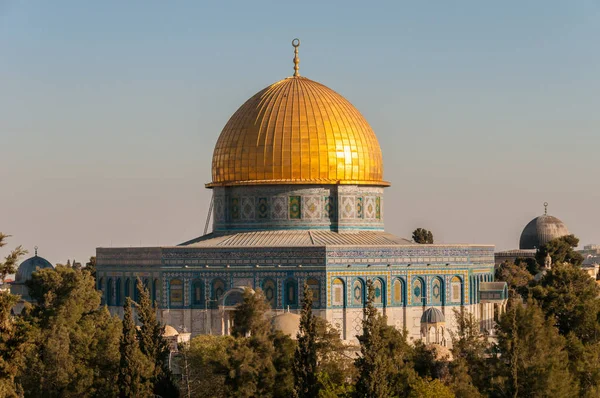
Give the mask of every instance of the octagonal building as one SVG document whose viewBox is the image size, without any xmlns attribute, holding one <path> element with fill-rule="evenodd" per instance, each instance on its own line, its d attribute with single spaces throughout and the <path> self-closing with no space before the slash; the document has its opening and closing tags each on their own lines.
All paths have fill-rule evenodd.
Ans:
<svg viewBox="0 0 600 398">
<path fill-rule="evenodd" d="M 212 191 L 213 232 L 174 246 L 135 248 L 97 248 L 97 282 L 105 303 L 113 312 L 120 313 L 126 295 L 136 299 L 135 279 L 140 278 L 158 304 L 161 321 L 193 333 L 230 334 L 231 312 L 239 302 L 243 288 L 262 289 L 271 305 L 273 317 L 286 312 L 298 313 L 302 299 L 302 288 L 306 282 L 313 292 L 315 313 L 331 322 L 340 332 L 343 340 L 352 341 L 362 332 L 361 323 L 366 296 L 366 282 L 372 280 L 375 290 L 375 303 L 395 327 L 408 330 L 411 339 L 425 338 L 428 332 L 422 322 L 423 312 L 432 307 L 444 315 L 445 323 L 435 334 L 438 343 L 449 343 L 448 329 L 455 328 L 453 308 L 465 307 L 481 320 L 481 329 L 492 328 L 495 307 L 506 299 L 505 287 L 490 293 L 494 272 L 494 247 L 483 245 L 419 245 L 384 231 L 384 191 L 390 184 L 383 179 L 383 157 L 376 135 L 360 112 L 344 97 L 322 84 L 301 76 L 297 54 L 299 43 L 295 41 L 294 75 L 264 88 L 245 102 L 229 119 L 217 141 L 212 160 L 212 181 L 205 186 Z"/>
</svg>

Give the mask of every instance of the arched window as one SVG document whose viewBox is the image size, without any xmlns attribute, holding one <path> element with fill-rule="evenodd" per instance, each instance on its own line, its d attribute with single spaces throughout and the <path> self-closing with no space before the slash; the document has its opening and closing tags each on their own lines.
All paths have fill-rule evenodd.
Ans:
<svg viewBox="0 0 600 398">
<path fill-rule="evenodd" d="M 212 299 L 214 300 L 218 300 L 222 297 L 225 292 L 225 283 L 220 279 L 214 279 L 212 283 Z"/>
<path fill-rule="evenodd" d="M 274 281 L 270 279 L 268 279 L 263 282 L 262 288 L 266 299 L 269 303 L 272 308 L 276 308 L 276 301 L 277 297 L 276 292 L 276 287 Z"/>
<path fill-rule="evenodd" d="M 119 306 L 123 305 L 122 298 L 122 293 L 121 278 L 117 278 L 116 283 L 116 300 L 115 304 L 118 306 Z"/>
<path fill-rule="evenodd" d="M 203 282 L 204 281 L 197 279 L 192 282 L 192 301 L 193 305 L 202 305 L 204 301 L 203 290 Z"/>
<path fill-rule="evenodd" d="M 373 282 L 372 289 L 373 287 L 374 293 L 374 304 L 383 304 L 383 299 L 384 293 L 383 284 L 381 280 L 377 278 Z"/>
<path fill-rule="evenodd" d="M 462 281 L 458 276 L 454 276 L 451 280 L 451 296 L 450 300 L 454 303 L 461 303 L 462 301 Z"/>
<path fill-rule="evenodd" d="M 291 279 L 285 282 L 285 305 L 294 306 L 297 304 L 297 283 L 295 280 Z"/>
<path fill-rule="evenodd" d="M 124 296 L 127 297 L 131 297 L 131 282 L 129 278 L 128 277 L 125 281 L 124 292 Z"/>
<path fill-rule="evenodd" d="M 423 281 L 419 278 L 418 278 L 413 281 L 412 295 L 413 293 L 413 304 L 420 304 L 425 305 L 425 298 L 426 298 L 424 289 L 424 285 Z"/>
<path fill-rule="evenodd" d="M 104 286 L 104 280 L 103 278 L 99 278 L 98 283 L 98 290 L 101 291 L 102 295 L 101 296 L 101 305 L 103 305 L 105 304 L 105 300 L 106 294 L 103 284 Z"/>
<path fill-rule="evenodd" d="M 362 305 L 364 302 L 364 293 L 363 284 L 361 280 L 357 280 L 353 283 L 352 292 L 352 303 L 355 305 Z"/>
<path fill-rule="evenodd" d="M 345 302 L 344 285 L 344 283 L 341 279 L 337 278 L 333 281 L 333 285 L 332 304 L 334 306 L 344 306 Z"/>
<path fill-rule="evenodd" d="M 134 298 L 133 299 L 136 303 L 139 302 L 139 296 L 140 292 L 138 286 L 138 284 L 139 278 L 135 278 L 137 279 L 132 283 L 134 283 L 133 290 L 134 294 Z"/>
<path fill-rule="evenodd" d="M 158 279 L 154 279 L 152 289 L 152 300 L 155 304 L 158 299 L 159 280 Z"/>
<path fill-rule="evenodd" d="M 107 282 L 106 297 L 106 303 L 108 306 L 112 306 L 113 304 L 113 282 L 112 278 L 109 278 Z"/>
<path fill-rule="evenodd" d="M 178 307 L 183 306 L 183 282 L 178 279 L 172 279 L 170 282 L 170 307 Z"/>
<path fill-rule="evenodd" d="M 441 279 L 437 277 L 433 279 L 431 286 L 431 305 L 443 305 L 443 297 L 444 293 L 443 288 L 443 283 Z"/>
<path fill-rule="evenodd" d="M 404 302 L 403 284 L 402 280 L 399 279 L 395 279 L 393 283 L 393 302 L 396 304 L 403 304 Z"/>
<path fill-rule="evenodd" d="M 312 294 L 313 306 L 315 308 L 319 308 L 320 306 L 320 285 L 318 280 L 314 278 L 309 278 L 306 282 Z"/>
</svg>

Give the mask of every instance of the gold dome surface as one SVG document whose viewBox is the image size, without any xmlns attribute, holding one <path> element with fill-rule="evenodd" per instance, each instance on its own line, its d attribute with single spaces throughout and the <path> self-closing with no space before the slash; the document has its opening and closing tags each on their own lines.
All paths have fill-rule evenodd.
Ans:
<svg viewBox="0 0 600 398">
<path fill-rule="evenodd" d="M 388 186 L 387 182 L 383 181 L 383 170 L 381 149 L 373 131 L 359 111 L 341 95 L 321 84 L 301 76 L 294 76 L 275 83 L 260 91 L 244 103 L 233 115 L 223 129 L 215 147 L 212 164 L 212 181 L 206 187 L 242 185 L 285 184 L 340 184 Z"/>
</svg>

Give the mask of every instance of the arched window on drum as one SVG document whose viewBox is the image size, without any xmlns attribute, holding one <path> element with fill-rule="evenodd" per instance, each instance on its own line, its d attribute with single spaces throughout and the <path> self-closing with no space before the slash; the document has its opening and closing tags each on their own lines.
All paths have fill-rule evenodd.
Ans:
<svg viewBox="0 0 600 398">
<path fill-rule="evenodd" d="M 204 290 L 203 281 L 199 279 L 195 279 L 192 283 L 192 304 L 196 306 L 202 306 L 202 305 L 204 301 Z"/>
<path fill-rule="evenodd" d="M 454 276 L 451 280 L 451 295 L 450 299 L 452 303 L 462 303 L 462 281 L 458 276 Z"/>
<path fill-rule="evenodd" d="M 320 285 L 318 280 L 314 278 L 309 278 L 306 282 L 312 294 L 313 306 L 313 308 L 319 308 L 320 306 Z"/>
<path fill-rule="evenodd" d="M 404 304 L 404 282 L 400 279 L 395 279 L 393 283 L 393 292 L 392 299 L 394 304 L 399 305 Z"/>
<path fill-rule="evenodd" d="M 352 303 L 355 305 L 363 305 L 364 303 L 364 287 L 362 281 L 358 279 L 354 281 L 352 288 Z"/>
<path fill-rule="evenodd" d="M 108 306 L 112 306 L 113 304 L 113 282 L 112 278 L 109 278 L 107 282 L 106 299 L 106 303 Z"/>
<path fill-rule="evenodd" d="M 335 306 L 344 306 L 345 304 L 345 300 L 344 283 L 341 279 L 337 278 L 333 281 L 332 292 L 332 305 Z"/>
<path fill-rule="evenodd" d="M 381 280 L 377 278 L 373 280 L 373 284 L 372 286 L 374 293 L 374 304 L 379 305 L 383 304 L 384 302 L 384 293 L 383 284 Z"/>
<path fill-rule="evenodd" d="M 212 283 L 212 299 L 217 301 L 222 297 L 225 292 L 225 284 L 223 280 L 219 279 L 215 279 Z"/>
<path fill-rule="evenodd" d="M 438 277 L 433 279 L 431 287 L 431 305 L 436 306 L 440 306 L 444 304 L 444 296 L 443 281 Z"/>
<path fill-rule="evenodd" d="M 179 279 L 172 279 L 170 282 L 170 307 L 179 307 L 183 306 L 183 282 Z"/>
<path fill-rule="evenodd" d="M 272 279 L 268 279 L 263 282 L 263 284 L 262 289 L 264 293 L 266 299 L 269 303 L 271 307 L 272 308 L 276 308 L 277 295 L 276 294 L 276 287 L 275 283 Z"/>
<path fill-rule="evenodd" d="M 297 284 L 296 280 L 292 279 L 290 279 L 285 282 L 285 304 L 286 306 L 290 306 L 292 307 L 297 305 Z"/>
<path fill-rule="evenodd" d="M 130 297 L 131 299 L 131 282 L 129 278 L 128 277 L 125 281 L 124 292 L 124 297 Z"/>
<path fill-rule="evenodd" d="M 417 278 L 413 280 L 412 293 L 412 301 L 414 305 L 425 305 L 426 301 L 426 298 L 423 280 L 419 278 Z"/>
<path fill-rule="evenodd" d="M 117 278 L 116 283 L 116 298 L 115 303 L 118 307 L 119 306 L 123 305 L 122 296 L 122 289 L 121 278 Z"/>
</svg>

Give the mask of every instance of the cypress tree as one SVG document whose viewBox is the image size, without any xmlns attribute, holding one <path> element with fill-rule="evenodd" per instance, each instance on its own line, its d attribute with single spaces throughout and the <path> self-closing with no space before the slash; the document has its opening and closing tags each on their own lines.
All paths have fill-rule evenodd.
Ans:
<svg viewBox="0 0 600 398">
<path fill-rule="evenodd" d="M 173 396 L 178 395 L 177 389 L 172 380 L 172 375 L 168 367 L 168 359 L 170 352 L 169 344 L 164 337 L 164 326 L 157 320 L 156 313 L 156 308 L 152 303 L 149 292 L 138 277 L 137 283 L 138 296 L 137 311 L 140 327 L 137 333 L 140 350 L 154 366 L 153 376 L 151 381 L 153 385 L 155 394 L 162 396 Z"/>
<path fill-rule="evenodd" d="M 152 387 L 147 381 L 151 374 L 151 367 L 145 356 L 140 352 L 138 342 L 136 338 L 136 330 L 131 307 L 132 303 L 131 299 L 127 297 L 124 305 L 123 328 L 120 343 L 120 359 L 118 380 L 119 392 L 119 397 L 123 398 L 138 397 L 146 397 L 151 395 Z"/>
<path fill-rule="evenodd" d="M 317 371 L 317 327 L 316 320 L 312 313 L 312 291 L 306 283 L 304 285 L 304 296 L 302 304 L 301 318 L 297 335 L 297 344 L 294 356 L 294 396 L 301 398 L 317 397 L 319 394 L 320 386 L 318 382 Z"/>
<path fill-rule="evenodd" d="M 363 332 L 362 336 L 357 336 L 360 344 L 361 355 L 354 361 L 359 374 L 356 384 L 355 396 L 362 398 L 385 398 L 393 395 L 391 380 L 396 372 L 394 363 L 388 349 L 388 345 L 386 341 L 383 337 L 388 332 L 387 328 L 387 319 L 379 314 L 373 303 L 374 301 L 374 289 L 371 280 L 367 282 L 368 298 L 363 312 L 364 318 L 362 323 L 363 327 Z"/>
</svg>

